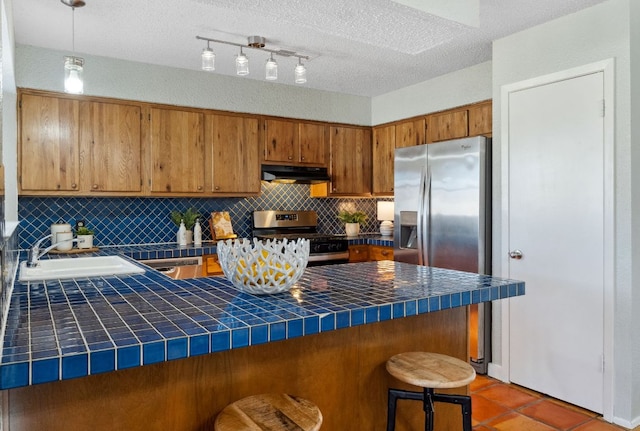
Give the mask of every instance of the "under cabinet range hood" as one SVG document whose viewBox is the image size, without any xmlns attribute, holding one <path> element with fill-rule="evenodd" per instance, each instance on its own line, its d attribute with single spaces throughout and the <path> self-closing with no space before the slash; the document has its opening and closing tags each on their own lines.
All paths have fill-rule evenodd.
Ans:
<svg viewBox="0 0 640 431">
<path fill-rule="evenodd" d="M 262 180 L 277 183 L 297 183 L 310 184 L 321 183 L 330 181 L 327 168 L 321 167 L 291 166 L 271 165 L 262 165 Z"/>
</svg>

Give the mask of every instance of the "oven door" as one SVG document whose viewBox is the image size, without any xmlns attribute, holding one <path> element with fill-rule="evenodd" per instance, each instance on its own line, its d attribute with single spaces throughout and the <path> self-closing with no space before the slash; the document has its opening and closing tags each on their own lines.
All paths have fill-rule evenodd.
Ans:
<svg viewBox="0 0 640 431">
<path fill-rule="evenodd" d="M 337 264 L 348 263 L 349 255 L 349 251 L 345 251 L 341 252 L 317 253 L 310 253 L 307 266 L 309 267 L 316 266 L 330 265 Z"/>
</svg>

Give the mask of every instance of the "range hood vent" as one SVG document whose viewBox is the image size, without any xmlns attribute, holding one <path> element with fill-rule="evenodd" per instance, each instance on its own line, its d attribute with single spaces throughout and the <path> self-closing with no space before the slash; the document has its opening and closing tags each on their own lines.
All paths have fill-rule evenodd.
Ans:
<svg viewBox="0 0 640 431">
<path fill-rule="evenodd" d="M 305 167 L 291 166 L 269 165 L 262 165 L 262 180 L 271 182 L 284 183 L 299 183 L 310 184 L 321 183 L 330 181 L 327 168 L 319 167 Z"/>
</svg>

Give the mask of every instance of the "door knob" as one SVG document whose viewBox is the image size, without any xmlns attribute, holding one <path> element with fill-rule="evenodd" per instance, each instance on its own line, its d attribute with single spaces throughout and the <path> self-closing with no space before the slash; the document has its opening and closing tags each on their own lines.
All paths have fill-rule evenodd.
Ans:
<svg viewBox="0 0 640 431">
<path fill-rule="evenodd" d="M 520 260 L 518 259 L 522 259 L 523 255 L 521 251 L 517 249 L 512 251 L 509 254 L 510 258 Z"/>
</svg>

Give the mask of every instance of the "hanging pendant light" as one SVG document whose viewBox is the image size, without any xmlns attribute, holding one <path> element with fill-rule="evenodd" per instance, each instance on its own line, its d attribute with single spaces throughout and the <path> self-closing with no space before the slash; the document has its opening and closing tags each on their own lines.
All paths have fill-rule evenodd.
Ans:
<svg viewBox="0 0 640 431">
<path fill-rule="evenodd" d="M 240 48 L 240 54 L 236 56 L 236 71 L 237 75 L 244 76 L 249 74 L 249 64 L 248 57 L 243 53 L 242 48 L 241 46 Z"/>
<path fill-rule="evenodd" d="M 278 68 L 277 63 L 274 59 L 273 57 L 273 53 L 271 53 L 270 58 L 266 61 L 265 72 L 265 79 L 268 80 L 277 80 L 278 76 Z"/>
<path fill-rule="evenodd" d="M 294 80 L 296 84 L 303 84 L 307 82 L 306 73 L 306 68 L 301 62 L 301 58 L 299 58 L 299 61 L 294 70 Z"/>
<path fill-rule="evenodd" d="M 207 47 L 203 49 L 201 56 L 202 62 L 202 70 L 207 71 L 215 71 L 215 55 L 209 45 L 209 41 L 207 41 Z"/>
<path fill-rule="evenodd" d="M 66 93 L 77 94 L 83 94 L 84 85 L 83 78 L 83 73 L 84 59 L 80 57 L 75 57 L 75 8 L 84 6 L 85 2 L 81 0 L 61 0 L 62 3 L 72 8 L 72 52 L 74 55 L 64 57 L 64 90 Z"/>
</svg>

